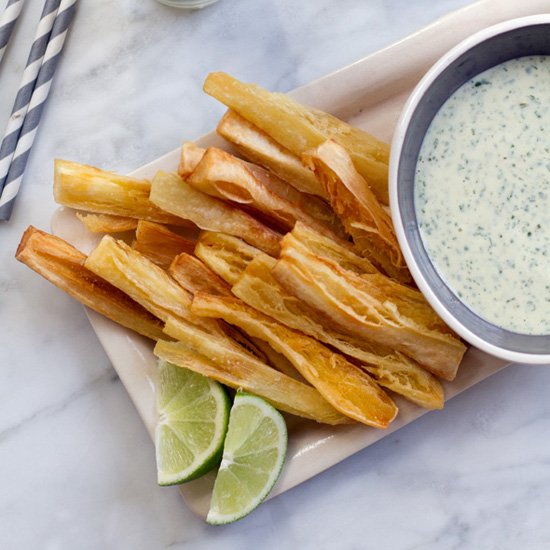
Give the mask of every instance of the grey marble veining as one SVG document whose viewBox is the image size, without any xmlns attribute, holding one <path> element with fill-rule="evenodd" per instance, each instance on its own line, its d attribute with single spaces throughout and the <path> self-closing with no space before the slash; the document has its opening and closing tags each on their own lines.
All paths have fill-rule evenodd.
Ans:
<svg viewBox="0 0 550 550">
<path fill-rule="evenodd" d="M 200 91 L 203 79 L 210 70 L 224 70 L 273 89 L 288 90 L 356 60 L 403 37 L 469 1 L 329 0 L 223 0 L 205 10 L 187 13 L 159 5 L 152 0 L 82 0 L 11 222 L 0 226 L 0 487 L 0 549 L 93 549 L 221 548 L 410 549 L 542 549 L 550 547 L 550 445 L 547 435 L 550 429 L 550 368 L 513 366 L 454 399 L 444 411 L 433 413 L 287 493 L 267 503 L 243 521 L 227 527 L 209 527 L 190 513 L 175 489 L 156 486 L 153 447 L 79 305 L 12 259 L 23 229 L 30 223 L 46 230 L 55 207 L 52 196 L 52 159 L 59 156 L 126 172 L 211 129 L 223 109 Z M 0 128 L 4 126 L 40 9 L 39 0 L 29 0 L 0 71 Z"/>
</svg>

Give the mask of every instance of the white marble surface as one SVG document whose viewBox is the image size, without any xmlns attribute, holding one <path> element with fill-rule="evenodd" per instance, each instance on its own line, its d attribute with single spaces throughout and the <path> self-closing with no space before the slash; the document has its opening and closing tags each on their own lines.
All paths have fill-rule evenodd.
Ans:
<svg viewBox="0 0 550 550">
<path fill-rule="evenodd" d="M 231 548 L 460 549 L 541 549 L 550 547 L 550 441 L 549 368 L 513 366 L 453 400 L 443 412 L 433 413 L 308 482 L 267 503 L 245 520 L 227 527 L 211 528 L 188 512 L 176 489 L 156 487 L 153 449 L 148 436 L 89 325 L 80 306 L 12 259 L 18 241 L 28 223 L 47 229 L 54 207 L 51 190 L 52 158 L 59 156 L 126 172 L 177 146 L 181 140 L 210 131 L 222 109 L 200 91 L 206 72 L 221 69 L 274 89 L 287 90 L 353 61 L 415 31 L 441 15 L 469 3 L 465 0 L 370 0 L 308 0 L 224 0 L 203 11 L 188 13 L 161 6 L 151 0 L 86 0 L 81 3 L 29 166 L 26 179 L 11 222 L 0 226 L 0 549 L 84 549 Z M 39 0 L 28 0 L 17 34 L 0 70 L 0 128 L 4 126 L 40 8 Z"/>
</svg>

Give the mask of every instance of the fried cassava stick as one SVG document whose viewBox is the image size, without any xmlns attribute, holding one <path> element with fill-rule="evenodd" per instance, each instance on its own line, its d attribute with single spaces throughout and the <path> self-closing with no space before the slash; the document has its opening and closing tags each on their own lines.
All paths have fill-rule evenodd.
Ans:
<svg viewBox="0 0 550 550">
<path fill-rule="evenodd" d="M 149 180 L 129 177 L 98 169 L 90 166 L 58 159 L 55 161 L 54 178 L 54 194 L 56 202 L 62 205 L 89 212 L 106 214 L 147 220 L 166 224 L 189 226 L 190 222 L 162 210 L 152 203 L 149 199 L 151 184 Z"/>
<path fill-rule="evenodd" d="M 204 230 L 225 233 L 242 237 L 245 241 L 271 255 L 276 255 L 279 250 L 280 235 L 263 224 L 250 215 L 235 207 L 195 189 L 175 174 L 159 172 L 152 181 L 150 198 L 152 202 L 168 212 L 191 221 Z"/>
<path fill-rule="evenodd" d="M 380 204 L 369 185 L 356 169 L 346 149 L 334 141 L 330 140 L 303 155 L 306 161 L 323 184 L 332 207 L 341 220 L 359 252 L 390 276 L 404 283 L 411 283 L 412 279 L 400 249 L 390 216 Z"/>
<path fill-rule="evenodd" d="M 431 372 L 447 380 L 453 380 L 466 348 L 460 340 L 448 333 L 428 327 L 414 314 L 415 308 L 411 306 L 408 311 L 409 316 L 405 315 L 387 290 L 381 286 L 379 277 L 375 280 L 370 280 L 343 269 L 333 263 L 293 247 L 286 247 L 283 239 L 280 259 L 272 272 L 275 277 L 283 286 L 315 309 L 325 325 L 335 327 L 353 337 L 360 338 L 395 349 L 414 359 Z"/>
<path fill-rule="evenodd" d="M 135 230 L 139 220 L 132 218 L 107 214 L 96 214 L 84 212 L 76 212 L 76 216 L 85 226 L 91 233 L 117 233 Z"/>
<path fill-rule="evenodd" d="M 225 339 L 214 337 L 199 329 L 189 329 L 173 319 L 166 324 L 165 330 L 168 335 L 181 341 L 175 342 L 158 341 L 154 351 L 156 356 L 209 377 L 236 389 L 241 388 L 269 400 L 275 407 L 286 412 L 328 424 L 340 424 L 352 421 L 334 409 L 314 388 L 283 374 L 255 358 L 247 352 L 241 351 Z"/>
<path fill-rule="evenodd" d="M 389 146 L 371 135 L 319 110 L 299 104 L 288 96 L 280 93 L 272 93 L 254 84 L 246 84 L 224 73 L 218 72 L 209 74 L 204 84 L 204 91 L 226 105 L 269 135 L 274 140 L 300 158 L 308 150 L 318 146 L 328 139 L 333 139 L 348 150 L 358 171 L 366 178 L 379 200 L 384 204 L 388 204 L 388 170 Z"/>
<path fill-rule="evenodd" d="M 206 152 L 186 181 L 197 189 L 215 197 L 235 203 L 261 214 L 286 231 L 290 230 L 298 220 L 313 227 L 319 232 L 344 237 L 345 233 L 342 224 L 331 208 L 322 199 L 301 192 L 262 167 L 246 162 L 218 148 L 210 147 Z"/>
<path fill-rule="evenodd" d="M 16 254 L 16 258 L 84 305 L 123 326 L 151 339 L 156 340 L 163 337 L 161 322 L 138 303 L 114 286 L 84 267 L 86 256 L 66 242 L 61 239 L 30 226 L 23 235 Z"/>
<path fill-rule="evenodd" d="M 242 239 L 221 233 L 205 232 L 199 237 L 195 250 L 195 255 L 201 259 L 208 267 L 229 284 L 234 284 L 238 279 L 248 264 L 253 258 L 262 253 L 259 249 L 245 243 Z"/>
<path fill-rule="evenodd" d="M 266 168 L 302 192 L 319 196 L 326 199 L 326 192 L 312 171 L 303 166 L 300 158 L 278 143 L 266 133 L 234 111 L 228 110 L 219 123 L 216 130 L 218 134 L 231 143 L 243 157 Z"/>
<path fill-rule="evenodd" d="M 192 294 L 201 291 L 216 295 L 231 295 L 231 286 L 227 283 L 198 258 L 189 254 L 183 253 L 174 258 L 174 259 L 168 270 L 171 276 L 185 289 Z"/>
<path fill-rule="evenodd" d="M 337 349 L 342 353 L 359 361 L 360 366 L 375 378 L 379 384 L 403 396 L 409 400 L 425 408 L 442 408 L 444 400 L 443 388 L 437 379 L 414 361 L 402 354 L 384 346 L 370 343 L 363 338 L 355 338 L 337 330 L 330 324 L 322 324 L 315 310 L 283 288 L 273 276 L 271 272 L 277 261 L 263 253 L 251 261 L 232 288 L 233 293 L 249 305 L 289 327 L 309 335 Z"/>
<path fill-rule="evenodd" d="M 205 153 L 206 149 L 198 146 L 192 142 L 183 142 L 180 152 L 180 161 L 178 167 L 178 175 L 184 179 L 193 172 Z"/>
<path fill-rule="evenodd" d="M 370 377 L 367 373 L 349 362 L 342 356 L 330 350 L 316 340 L 291 329 L 250 307 L 237 298 L 214 296 L 198 292 L 193 299 L 192 310 L 199 315 L 222 319 L 244 330 L 250 337 L 259 338 L 267 342 L 277 351 L 285 356 L 311 385 L 315 387 L 324 398 L 338 410 L 347 416 L 365 424 L 379 428 L 386 428 L 397 414 L 397 408 L 393 402 Z"/>
<path fill-rule="evenodd" d="M 123 242 L 106 235 L 88 257 L 84 265 L 91 271 L 103 278 L 127 294 L 153 314 L 163 321 L 173 318 L 196 325 L 213 334 L 224 334 L 218 323 L 213 323 L 197 316 L 190 311 L 191 299 L 190 294 L 179 285 L 161 268 Z"/>
<path fill-rule="evenodd" d="M 178 254 L 185 253 L 194 253 L 195 242 L 172 231 L 162 224 L 140 220 L 136 229 L 136 237 L 131 246 L 136 250 L 161 267 L 167 269 Z"/>
</svg>

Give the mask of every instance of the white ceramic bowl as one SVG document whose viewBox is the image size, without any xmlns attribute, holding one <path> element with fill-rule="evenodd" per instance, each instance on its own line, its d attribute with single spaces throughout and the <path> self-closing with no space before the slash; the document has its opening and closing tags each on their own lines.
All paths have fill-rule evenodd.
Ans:
<svg viewBox="0 0 550 550">
<path fill-rule="evenodd" d="M 390 200 L 393 221 L 399 242 L 410 270 L 419 288 L 432 306 L 445 322 L 470 344 L 490 354 L 511 361 L 538 364 L 550 364 L 550 335 L 530 335 L 515 333 L 496 326 L 481 318 L 465 305 L 446 284 L 434 267 L 423 245 L 416 218 L 414 203 L 414 176 L 417 158 L 425 134 L 433 118 L 441 106 L 456 89 L 471 78 L 487 69 L 510 59 L 530 55 L 550 55 L 550 13 L 506 21 L 478 32 L 460 43 L 441 58 L 426 74 L 413 91 L 401 114 L 392 143 L 389 174 Z"/>
</svg>

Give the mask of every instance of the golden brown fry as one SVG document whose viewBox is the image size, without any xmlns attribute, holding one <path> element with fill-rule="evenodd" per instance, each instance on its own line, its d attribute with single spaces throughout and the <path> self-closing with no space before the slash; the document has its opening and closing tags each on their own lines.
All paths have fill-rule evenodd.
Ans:
<svg viewBox="0 0 550 550">
<path fill-rule="evenodd" d="M 230 284 L 234 284 L 238 279 L 250 261 L 262 252 L 260 250 L 245 243 L 242 239 L 221 233 L 203 232 L 199 238 L 195 250 L 195 255 L 201 259 L 207 266 L 225 281 Z"/>
<path fill-rule="evenodd" d="M 265 216 L 285 231 L 290 231 L 298 219 L 320 232 L 329 235 L 345 236 L 345 232 L 340 221 L 328 205 L 317 197 L 302 193 L 271 173 L 259 166 L 248 163 L 218 148 L 210 147 L 186 181 L 195 188 L 211 196 L 231 201 Z"/>
<path fill-rule="evenodd" d="M 232 288 L 233 293 L 249 305 L 289 327 L 309 335 L 360 361 L 360 366 L 375 378 L 379 384 L 401 395 L 420 406 L 431 409 L 443 407 L 444 395 L 442 386 L 434 376 L 423 369 L 413 360 L 384 346 L 369 343 L 363 338 L 355 338 L 336 330 L 332 325 L 323 326 L 319 321 L 316 311 L 285 290 L 273 276 L 271 272 L 277 261 L 262 253 L 251 261 L 237 282 Z"/>
<path fill-rule="evenodd" d="M 396 299 L 393 287 L 385 288 L 380 285 L 382 276 L 372 275 L 361 277 L 330 262 L 292 247 L 287 249 L 283 238 L 280 259 L 272 272 L 275 277 L 285 288 L 316 309 L 319 317 L 326 326 L 336 327 L 344 333 L 398 350 L 414 359 L 431 372 L 447 380 L 453 380 L 466 348 L 460 341 L 449 333 L 445 333 L 426 326 L 423 321 L 426 308 L 418 307 L 419 315 L 416 307 L 412 306 L 403 295 Z"/>
<path fill-rule="evenodd" d="M 444 407 L 445 396 L 443 386 L 437 378 L 413 360 L 399 352 L 392 352 L 385 356 L 381 356 L 376 360 L 376 364 L 363 362 L 360 366 L 375 378 L 379 385 L 401 395 L 410 401 L 426 409 L 440 409 Z"/>
<path fill-rule="evenodd" d="M 217 99 L 265 132 L 277 142 L 300 158 L 308 150 L 318 146 L 328 139 L 333 139 L 348 150 L 358 171 L 368 181 L 377 197 L 384 204 L 389 204 L 387 180 L 388 170 L 389 146 L 367 133 L 349 125 L 333 116 L 313 108 L 301 105 L 284 94 L 269 92 L 253 84 L 245 84 L 224 73 L 210 73 L 204 84 L 204 91 Z"/>
<path fill-rule="evenodd" d="M 150 198 L 153 203 L 173 214 L 192 221 L 203 230 L 225 233 L 242 237 L 245 241 L 271 255 L 278 255 L 280 235 L 263 224 L 245 212 L 218 199 L 210 196 L 195 189 L 181 179 L 178 175 L 159 172 L 152 181 Z"/>
<path fill-rule="evenodd" d="M 329 197 L 330 204 L 345 226 L 359 252 L 392 277 L 404 283 L 411 283 L 412 279 L 400 249 L 390 216 L 382 207 L 366 181 L 357 171 L 347 151 L 336 142 L 329 140 L 304 155 L 304 160 L 322 182 Z"/>
<path fill-rule="evenodd" d="M 54 178 L 54 194 L 56 202 L 64 206 L 95 213 L 99 213 L 141 219 L 174 225 L 189 226 L 189 222 L 161 210 L 148 199 L 151 186 L 151 181 L 118 175 L 112 172 L 104 171 L 90 166 L 58 159 L 55 161 Z"/>
<path fill-rule="evenodd" d="M 215 337 L 198 329 L 191 330 L 172 319 L 166 324 L 165 331 L 168 335 L 180 340 L 179 342 L 171 342 L 159 341 L 156 346 L 154 352 L 160 358 L 207 376 L 231 387 L 248 391 L 264 398 L 280 410 L 327 424 L 337 424 L 350 423 L 349 419 L 337 411 L 312 387 L 301 383 L 281 373 L 255 358 L 245 351 L 240 351 L 237 346 L 223 338 Z"/>
<path fill-rule="evenodd" d="M 178 172 L 179 176 L 185 179 L 188 175 L 192 173 L 202 158 L 206 150 L 206 149 L 198 146 L 192 142 L 184 142 L 181 147 L 180 160 L 178 168 Z"/>
<path fill-rule="evenodd" d="M 356 249 L 348 242 L 342 240 L 327 237 L 317 232 L 312 228 L 305 225 L 298 221 L 289 235 L 287 233 L 287 241 L 291 239 L 295 246 L 302 246 L 313 254 L 334 262 L 343 268 L 354 272 L 360 275 L 367 274 L 374 274 L 379 272 L 368 259 L 358 255 Z"/>
<path fill-rule="evenodd" d="M 368 374 L 349 362 L 342 356 L 330 350 L 318 341 L 299 332 L 292 330 L 243 303 L 238 298 L 213 296 L 198 292 L 193 299 L 192 309 L 196 314 L 216 318 L 220 318 L 243 329 L 249 336 L 262 339 L 267 342 L 277 351 L 285 356 L 294 366 L 319 392 L 333 407 L 351 418 L 373 427 L 386 428 L 397 414 L 397 408 L 389 396 L 372 380 Z"/>
<path fill-rule="evenodd" d="M 135 240 L 132 244 L 132 247 L 146 257 L 161 267 L 167 269 L 170 265 L 172 261 L 177 255 L 185 252 L 192 254 L 195 246 L 195 242 L 179 235 L 163 225 L 151 222 L 141 220 L 137 227 Z"/>
<path fill-rule="evenodd" d="M 274 140 L 266 133 L 231 109 L 224 114 L 216 129 L 217 133 L 232 144 L 241 155 L 249 160 L 266 168 L 302 192 L 319 196 L 325 199 L 328 198 L 324 189 L 311 170 L 304 167 L 299 158 Z"/>
<path fill-rule="evenodd" d="M 84 212 L 76 212 L 76 216 L 85 226 L 91 233 L 117 233 L 135 230 L 138 224 L 138 220 L 137 219 L 106 214 L 96 214 Z"/>
<path fill-rule="evenodd" d="M 85 263 L 86 268 L 109 282 L 127 294 L 158 318 L 165 322 L 171 318 L 181 320 L 191 325 L 196 325 L 213 334 L 224 334 L 218 323 L 207 322 L 190 311 L 191 299 L 190 295 L 180 286 L 161 268 L 123 242 L 106 235 L 88 257 Z"/>
<path fill-rule="evenodd" d="M 422 322 L 426 327 L 443 332 L 453 333 L 429 305 L 420 291 L 404 285 L 378 272 L 367 259 L 356 255 L 351 247 L 347 248 L 346 243 L 338 242 L 324 237 L 303 224 L 297 223 L 294 229 L 285 236 L 285 246 L 287 251 L 295 250 L 299 253 L 312 254 L 328 261 L 340 268 L 350 271 L 359 275 L 370 285 L 371 290 L 380 301 L 384 301 L 385 297 L 389 297 L 394 301 L 401 312 Z"/>
<path fill-rule="evenodd" d="M 169 268 L 170 275 L 186 290 L 192 294 L 203 292 L 214 295 L 231 296 L 231 287 L 198 258 L 184 253 L 176 257 Z M 282 372 L 300 381 L 305 382 L 303 378 L 285 358 L 276 352 L 265 342 L 247 338 L 244 334 L 234 327 L 227 325 L 223 329 L 227 335 L 259 359 L 273 366 Z"/>
<path fill-rule="evenodd" d="M 245 363 L 236 363 L 229 368 L 225 365 L 221 365 L 192 350 L 184 342 L 170 342 L 159 340 L 154 349 L 154 354 L 158 357 L 181 367 L 191 370 L 235 389 L 243 389 L 263 398 L 279 410 L 321 423 L 332 425 L 345 424 L 351 421 L 333 409 L 320 395 L 314 388 L 299 382 L 262 363 L 258 362 L 264 368 L 258 369 L 257 364 L 251 367 Z M 294 387 L 289 381 L 300 385 Z"/>
<path fill-rule="evenodd" d="M 261 351 L 264 356 L 264 362 L 286 375 L 300 382 L 310 385 L 307 381 L 285 356 L 275 350 L 266 342 L 257 338 L 251 338 L 251 340 L 257 348 Z"/>
<path fill-rule="evenodd" d="M 270 364 L 266 355 L 258 345 L 253 340 L 249 338 L 241 331 L 236 327 L 223 323 L 226 334 L 229 338 L 231 340 L 253 356 L 266 364 Z"/>
<path fill-rule="evenodd" d="M 206 262 L 226 281 L 233 285 L 232 292 L 251 306 L 290 327 L 301 331 L 338 349 L 343 353 L 361 361 L 361 366 L 383 386 L 426 408 L 442 408 L 444 399 L 443 388 L 437 379 L 411 359 L 384 346 L 376 345 L 324 327 L 316 321 L 316 311 L 285 291 L 270 273 L 277 261 L 236 238 L 214 233 L 203 233 L 204 246 L 199 238 L 197 249 Z M 360 272 L 368 261 L 356 255 L 347 247 L 323 237 L 298 223 L 292 233 L 321 255 L 340 262 L 351 269 Z M 291 371 L 279 369 L 289 375 Z M 216 292 L 203 289 L 212 294 Z"/>
<path fill-rule="evenodd" d="M 200 291 L 215 295 L 231 295 L 231 287 L 205 264 L 199 259 L 186 253 L 177 256 L 173 261 L 168 270 L 170 274 L 184 289 L 193 294 Z"/>
<path fill-rule="evenodd" d="M 156 340 L 163 337 L 161 322 L 128 296 L 84 267 L 86 256 L 66 242 L 61 239 L 29 226 L 23 235 L 15 257 L 46 279 L 84 305 L 123 326 L 151 339 Z"/>
</svg>

